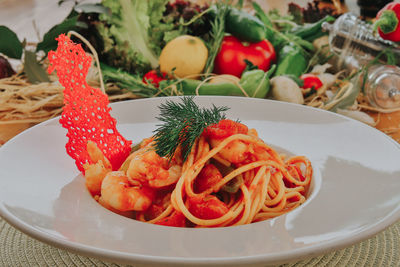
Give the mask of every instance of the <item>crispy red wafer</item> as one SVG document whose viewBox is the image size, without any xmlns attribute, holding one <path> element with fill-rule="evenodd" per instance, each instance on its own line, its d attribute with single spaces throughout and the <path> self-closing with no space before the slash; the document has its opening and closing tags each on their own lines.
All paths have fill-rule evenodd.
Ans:
<svg viewBox="0 0 400 267">
<path fill-rule="evenodd" d="M 108 98 L 100 89 L 90 87 L 86 82 L 86 77 L 92 60 L 90 56 L 85 53 L 80 44 L 73 43 L 68 36 L 62 34 L 57 38 L 58 42 L 58 47 L 56 51 L 50 51 L 48 54 L 50 65 L 47 71 L 50 73 L 56 70 L 59 81 L 64 87 L 64 106 L 60 121 L 63 127 L 68 130 L 67 136 L 69 140 L 66 145 L 67 153 L 74 159 L 79 170 L 83 172 L 83 164 L 91 161 L 86 150 L 87 141 L 91 140 L 96 143 L 110 161 L 114 170 L 118 169 L 130 153 L 132 142 L 127 140 L 120 134 L 116 128 L 116 120 L 110 114 L 110 110 Z"/>
</svg>

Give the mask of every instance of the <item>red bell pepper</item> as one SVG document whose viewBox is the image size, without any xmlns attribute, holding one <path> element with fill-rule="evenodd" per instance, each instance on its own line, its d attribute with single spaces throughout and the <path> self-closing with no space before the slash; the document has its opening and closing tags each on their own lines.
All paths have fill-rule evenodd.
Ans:
<svg viewBox="0 0 400 267">
<path fill-rule="evenodd" d="M 271 43 L 265 39 L 259 42 L 246 44 L 241 42 L 240 40 L 233 36 L 226 36 L 223 40 L 220 50 L 215 59 L 214 66 L 214 72 L 217 74 L 230 74 L 240 78 L 247 65 L 246 60 L 250 62 L 261 70 L 266 71 L 270 68 L 271 64 L 276 61 L 276 53 Z"/>
<path fill-rule="evenodd" d="M 374 28 L 378 30 L 379 34 L 383 39 L 388 40 L 395 42 L 400 42 L 400 27 L 399 23 L 400 19 L 400 2 L 391 2 L 382 8 L 378 13 L 376 17 L 377 19 L 374 24 Z"/>
</svg>

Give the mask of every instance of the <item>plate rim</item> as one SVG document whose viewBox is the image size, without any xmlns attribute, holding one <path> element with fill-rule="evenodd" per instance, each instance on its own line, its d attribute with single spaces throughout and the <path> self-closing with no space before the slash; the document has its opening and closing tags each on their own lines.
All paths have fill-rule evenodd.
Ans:
<svg viewBox="0 0 400 267">
<path fill-rule="evenodd" d="M 197 257 L 193 258 L 145 255 L 104 249 L 59 238 L 56 236 L 40 230 L 31 226 L 13 215 L 0 202 L 0 216 L 8 223 L 22 232 L 40 241 L 58 248 L 67 250 L 78 254 L 116 262 L 126 263 L 157 264 L 202 265 L 213 264 L 217 265 L 230 264 L 236 265 L 257 264 L 268 264 L 283 263 L 315 256 L 323 254 L 350 246 L 372 237 L 400 220 L 400 207 L 391 211 L 391 213 L 379 221 L 372 224 L 367 228 L 351 236 L 317 243 L 309 246 L 290 250 L 290 253 L 285 252 L 233 257 L 209 257 L 205 258 Z M 375 131 L 393 143 L 396 147 L 400 149 L 400 144 L 386 134 L 369 125 L 337 113 L 312 107 L 296 104 L 284 102 L 280 102 L 280 104 L 287 105 L 294 105 L 300 108 L 311 109 L 318 112 L 323 112 L 333 116 L 338 116 L 346 120 L 351 121 Z M 0 148 L 1 151 L 6 147 L 11 146 L 14 141 L 24 135 L 28 135 L 33 129 L 53 123 L 60 119 L 60 115 L 33 126 L 12 138 Z M 162 99 L 177 99 L 182 97 L 176 96 L 171 96 L 167 97 L 147 98 L 110 103 L 111 108 L 118 105 L 128 105 L 133 102 L 162 101 Z M 195 96 L 203 98 L 243 98 L 252 101 L 262 101 L 279 102 L 275 100 L 250 98 L 243 97 L 209 96 Z"/>
</svg>

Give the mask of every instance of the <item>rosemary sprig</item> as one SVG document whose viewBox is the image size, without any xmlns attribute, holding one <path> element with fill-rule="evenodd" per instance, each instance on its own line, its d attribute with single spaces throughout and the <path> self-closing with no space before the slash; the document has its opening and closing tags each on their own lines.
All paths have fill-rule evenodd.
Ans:
<svg viewBox="0 0 400 267">
<path fill-rule="evenodd" d="M 143 83 L 141 78 L 137 75 L 133 75 L 124 71 L 112 67 L 105 64 L 101 64 L 102 74 L 103 72 L 103 78 L 105 83 L 111 82 L 115 83 L 119 88 L 128 90 L 137 95 L 143 97 L 152 97 L 156 95 L 160 91 L 151 84 L 147 84 Z"/>
<path fill-rule="evenodd" d="M 178 103 L 171 101 L 167 101 L 159 106 L 160 114 L 157 118 L 162 122 L 154 132 L 155 150 L 160 156 L 165 157 L 172 158 L 177 148 L 181 146 L 182 155 L 185 162 L 196 140 L 207 126 L 214 124 L 225 118 L 224 110 L 225 111 L 229 109 L 226 107 L 218 107 L 214 106 L 211 108 L 199 108 L 193 100 L 193 96 L 181 98 L 182 103 Z"/>
<path fill-rule="evenodd" d="M 225 18 L 229 10 L 229 5 L 220 3 L 216 5 L 216 15 L 214 19 L 211 23 L 211 31 L 210 33 L 212 41 L 209 47 L 209 56 L 206 63 L 204 72 L 206 77 L 213 71 L 215 58 L 219 51 L 225 34 Z"/>
</svg>

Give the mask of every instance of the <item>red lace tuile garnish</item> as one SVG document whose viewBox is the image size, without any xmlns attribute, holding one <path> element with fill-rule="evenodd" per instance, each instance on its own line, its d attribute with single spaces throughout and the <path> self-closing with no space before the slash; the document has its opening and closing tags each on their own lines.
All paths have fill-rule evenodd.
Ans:
<svg viewBox="0 0 400 267">
<path fill-rule="evenodd" d="M 86 145 L 89 140 L 95 142 L 112 164 L 113 170 L 117 170 L 128 156 L 131 150 L 131 146 L 132 142 L 125 139 L 116 129 L 116 120 L 109 114 L 110 110 L 108 98 L 100 89 L 90 87 L 86 82 L 86 77 L 92 60 L 90 56 L 85 53 L 80 44 L 73 43 L 68 36 L 62 34 L 56 39 L 58 42 L 58 47 L 56 51 L 50 51 L 48 54 L 50 65 L 47 71 L 50 73 L 56 70 L 59 81 L 64 87 L 64 106 L 60 121 L 63 127 L 68 130 L 67 136 L 69 139 L 66 145 L 67 152 L 75 161 L 76 165 L 80 171 L 84 172 L 83 165 L 91 161 L 86 150 Z"/>
</svg>

